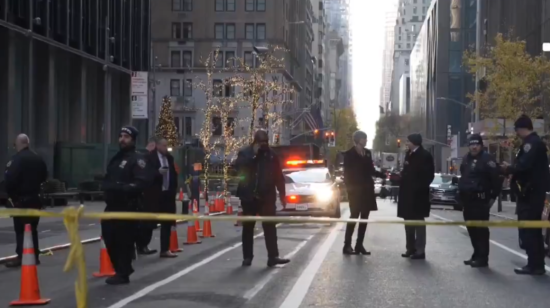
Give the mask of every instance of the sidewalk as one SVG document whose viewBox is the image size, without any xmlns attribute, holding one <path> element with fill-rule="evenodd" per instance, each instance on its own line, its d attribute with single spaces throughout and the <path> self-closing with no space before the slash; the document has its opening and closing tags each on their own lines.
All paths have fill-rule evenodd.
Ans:
<svg viewBox="0 0 550 308">
<path fill-rule="evenodd" d="M 517 215 L 515 214 L 516 206 L 515 202 L 507 201 L 502 201 L 502 211 L 498 213 L 498 201 L 492 206 L 490 214 L 493 216 L 503 219 L 511 220 L 515 220 L 517 219 Z"/>
</svg>

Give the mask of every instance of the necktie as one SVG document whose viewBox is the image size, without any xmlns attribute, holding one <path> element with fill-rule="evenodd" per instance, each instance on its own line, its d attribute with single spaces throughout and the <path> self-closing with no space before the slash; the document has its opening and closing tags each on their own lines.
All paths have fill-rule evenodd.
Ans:
<svg viewBox="0 0 550 308">
<path fill-rule="evenodd" d="M 163 190 L 168 190 L 168 172 L 166 172 L 163 177 Z M 162 156 L 162 167 L 168 167 L 167 160 L 165 156 Z"/>
</svg>

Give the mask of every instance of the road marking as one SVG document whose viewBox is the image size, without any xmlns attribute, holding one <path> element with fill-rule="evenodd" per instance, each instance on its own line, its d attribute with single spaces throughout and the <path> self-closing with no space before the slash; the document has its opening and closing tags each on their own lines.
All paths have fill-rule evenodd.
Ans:
<svg viewBox="0 0 550 308">
<path fill-rule="evenodd" d="M 489 241 L 494 245 L 502 249 L 519 257 L 526 260 L 529 258 L 524 254 L 507 246 L 495 241 L 490 239 Z M 440 220 L 449 222 L 453 222 L 454 221 L 440 216 L 438 215 L 432 214 L 433 217 Z M 550 272 L 550 266 L 545 265 L 545 269 Z M 468 229 L 464 226 L 458 226 L 461 228 L 465 230 L 467 230 Z"/>
<path fill-rule="evenodd" d="M 206 258 L 201 261 L 190 266 L 178 272 L 173 275 L 146 287 L 145 288 L 130 296 L 121 300 L 114 304 L 107 308 L 121 308 L 142 297 L 143 297 L 157 289 L 170 283 L 186 275 L 194 270 L 207 264 L 236 248 L 242 246 L 242 242 L 239 242 L 212 255 Z M 264 235 L 263 232 L 254 236 L 254 239 L 260 237 Z M 277 227 L 282 224 L 276 224 Z"/>
<path fill-rule="evenodd" d="M 44 230 L 39 233 L 46 233 L 52 231 L 50 230 Z"/>
<path fill-rule="evenodd" d="M 282 268 L 289 263 L 277 267 L 274 269 L 259 282 L 251 289 L 244 294 L 243 297 L 248 300 L 252 299 L 256 294 L 264 288 L 267 284 L 280 270 Z M 313 234 L 305 240 L 301 242 L 297 245 L 293 251 L 284 256 L 285 259 L 289 259 L 295 255 L 298 251 L 304 247 L 311 238 L 313 238 Z"/>
<path fill-rule="evenodd" d="M 343 224 L 339 223 L 334 226 L 329 235 L 319 248 L 306 268 L 302 273 L 281 305 L 280 308 L 299 308 L 308 291 L 316 274 L 319 270 L 325 258 L 336 239 L 340 228 Z"/>
</svg>

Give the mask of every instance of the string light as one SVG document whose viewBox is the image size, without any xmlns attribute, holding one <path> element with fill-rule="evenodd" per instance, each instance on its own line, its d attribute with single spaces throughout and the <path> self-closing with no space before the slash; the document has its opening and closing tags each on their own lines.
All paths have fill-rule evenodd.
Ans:
<svg viewBox="0 0 550 308">
<path fill-rule="evenodd" d="M 180 141 L 176 125 L 175 124 L 172 109 L 171 99 L 166 95 L 163 100 L 160 113 L 158 122 L 155 133 L 156 136 L 162 138 L 166 139 L 170 148 L 178 146 L 180 143 Z"/>
</svg>

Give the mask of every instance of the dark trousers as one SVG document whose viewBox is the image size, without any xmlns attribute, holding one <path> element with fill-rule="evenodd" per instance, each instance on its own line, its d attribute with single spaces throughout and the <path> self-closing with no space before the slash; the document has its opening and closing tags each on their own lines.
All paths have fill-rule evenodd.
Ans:
<svg viewBox="0 0 550 308">
<path fill-rule="evenodd" d="M 471 259 L 483 262 L 487 262 L 489 257 L 490 243 L 490 231 L 488 227 L 467 227 L 467 229 L 471 242 L 474 251 Z M 465 221 L 488 221 L 490 216 L 489 212 L 490 212 L 488 201 L 482 200 L 475 200 L 463 204 L 463 216 Z"/>
<path fill-rule="evenodd" d="M 406 239 L 406 248 L 407 252 L 419 254 L 425 253 L 426 241 L 426 226 L 421 226 L 405 225 Z M 423 220 L 425 219 L 420 219 Z"/>
<path fill-rule="evenodd" d="M 370 211 L 362 210 L 360 206 L 350 206 L 350 219 L 357 219 L 355 218 L 368 219 L 369 217 Z M 348 223 L 346 227 L 345 236 L 345 240 L 344 245 L 351 245 L 352 239 L 352 235 L 353 235 L 356 223 Z M 366 223 L 359 223 L 356 246 L 362 246 L 364 239 L 366 231 L 367 225 Z"/>
<path fill-rule="evenodd" d="M 259 214 L 261 216 L 275 216 L 276 212 L 276 206 L 272 203 L 265 203 L 258 200 L 252 201 L 241 201 L 241 206 L 243 210 L 243 216 L 255 216 Z M 272 222 L 262 222 L 266 247 L 268 254 L 268 258 L 274 258 L 279 257 L 279 253 L 278 249 L 276 223 Z M 243 222 L 242 241 L 243 259 L 253 259 L 254 256 L 253 251 L 253 239 L 254 235 L 255 221 L 250 222 Z"/>
<path fill-rule="evenodd" d="M 137 222 L 136 245 L 137 249 L 143 249 L 147 247 L 150 243 L 152 239 L 153 233 L 153 231 L 156 227 L 157 223 L 156 221 L 140 221 L 138 222 Z"/>
<path fill-rule="evenodd" d="M 40 254 L 38 237 L 37 228 L 40 218 L 38 217 L 14 217 L 13 220 L 16 237 L 16 251 L 17 257 L 20 261 L 22 257 L 25 226 L 27 224 L 31 225 L 32 236 L 34 249 L 36 256 L 36 260 L 38 260 Z"/>
<path fill-rule="evenodd" d="M 160 212 L 167 214 L 176 214 L 176 202 L 174 197 L 175 193 L 168 191 L 162 191 L 159 204 L 160 206 Z M 170 244 L 171 230 L 174 225 L 175 225 L 175 221 L 161 221 L 160 233 L 160 251 L 165 252 L 169 251 Z"/>
<path fill-rule="evenodd" d="M 102 236 L 112 263 L 114 269 L 118 276 L 128 276 L 133 273 L 132 262 L 132 258 L 134 253 L 134 249 L 136 222 L 129 220 L 101 220 Z"/>
<path fill-rule="evenodd" d="M 522 245 L 525 250 L 528 257 L 528 266 L 534 269 L 544 269 L 545 263 L 544 259 L 545 257 L 544 241 L 542 229 L 538 228 L 519 228 L 519 237 Z M 517 206 L 517 210 L 518 220 L 523 221 L 540 221 L 544 206 L 545 194 L 538 194 L 534 193 L 530 196 L 524 197 L 518 197 Z"/>
</svg>

